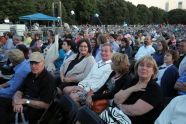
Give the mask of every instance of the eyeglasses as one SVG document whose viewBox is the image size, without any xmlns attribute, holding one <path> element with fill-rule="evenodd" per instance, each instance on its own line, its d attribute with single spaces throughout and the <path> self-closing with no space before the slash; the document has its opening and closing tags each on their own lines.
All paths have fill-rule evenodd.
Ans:
<svg viewBox="0 0 186 124">
<path fill-rule="evenodd" d="M 88 46 L 80 46 L 78 47 L 84 48 L 88 48 Z"/>
</svg>

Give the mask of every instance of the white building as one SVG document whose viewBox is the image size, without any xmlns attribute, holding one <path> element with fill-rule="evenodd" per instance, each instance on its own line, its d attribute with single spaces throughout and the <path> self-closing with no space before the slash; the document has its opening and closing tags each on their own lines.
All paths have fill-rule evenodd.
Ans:
<svg viewBox="0 0 186 124">
<path fill-rule="evenodd" d="M 165 10 L 168 11 L 172 10 L 173 9 L 186 9 L 186 0 L 167 0 L 165 4 Z"/>
<path fill-rule="evenodd" d="M 171 11 L 170 10 L 179 8 L 182 9 L 186 9 L 186 0 L 125 0 L 131 2 L 135 5 L 137 6 L 139 4 L 144 4 L 148 7 L 149 7 L 153 6 L 158 7 L 167 11 Z"/>
</svg>

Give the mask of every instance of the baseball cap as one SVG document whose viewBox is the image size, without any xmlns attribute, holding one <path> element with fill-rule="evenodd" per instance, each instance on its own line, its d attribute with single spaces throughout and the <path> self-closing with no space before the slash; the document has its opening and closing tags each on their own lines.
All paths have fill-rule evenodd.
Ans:
<svg viewBox="0 0 186 124">
<path fill-rule="evenodd" d="M 44 61 L 44 57 L 42 53 L 38 52 L 33 52 L 32 54 L 31 52 L 30 58 L 29 58 L 31 62 L 39 62 Z"/>
</svg>

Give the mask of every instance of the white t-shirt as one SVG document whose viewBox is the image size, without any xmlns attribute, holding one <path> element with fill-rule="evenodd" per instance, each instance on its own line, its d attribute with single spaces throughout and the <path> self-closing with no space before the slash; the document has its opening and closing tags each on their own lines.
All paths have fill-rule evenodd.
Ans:
<svg viewBox="0 0 186 124">
<path fill-rule="evenodd" d="M 147 55 L 150 55 L 154 53 L 155 51 L 155 49 L 151 46 L 153 45 L 149 45 L 147 46 L 141 46 L 135 55 L 135 60 L 138 60 L 143 57 Z"/>
<path fill-rule="evenodd" d="M 185 109 L 186 101 L 186 95 L 182 95 L 182 96 L 175 97 L 167 106 L 162 112 L 158 118 L 156 119 L 155 124 L 186 124 L 186 107 Z"/>
</svg>

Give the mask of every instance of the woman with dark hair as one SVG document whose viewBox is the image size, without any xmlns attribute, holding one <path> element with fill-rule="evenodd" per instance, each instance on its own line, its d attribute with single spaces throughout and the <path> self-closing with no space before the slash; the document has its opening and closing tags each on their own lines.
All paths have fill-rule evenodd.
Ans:
<svg viewBox="0 0 186 124">
<path fill-rule="evenodd" d="M 99 46 L 97 42 L 97 39 L 96 38 L 92 38 L 90 41 L 92 50 L 92 54 L 95 58 L 96 56 L 97 52 L 98 54 Z"/>
<path fill-rule="evenodd" d="M 41 41 L 38 33 L 34 34 L 34 35 L 33 39 L 30 44 L 30 48 L 32 52 L 41 51 L 41 48 L 43 44 L 42 41 Z"/>
<path fill-rule="evenodd" d="M 163 63 L 165 53 L 168 49 L 168 47 L 166 41 L 162 40 L 163 41 L 158 41 L 157 44 L 157 51 L 152 55 L 155 60 L 156 61 L 158 66 L 162 65 Z"/>
<path fill-rule="evenodd" d="M 62 83 L 62 87 L 63 89 L 66 85 L 67 86 L 77 85 L 77 83 L 84 79 L 88 74 L 90 70 L 95 62 L 94 58 L 91 54 L 91 46 L 88 39 L 84 39 L 84 38 L 80 40 L 81 41 L 77 44 L 78 52 L 79 53 L 71 55 L 68 59 L 65 60 L 60 70 L 60 75 Z"/>
<path fill-rule="evenodd" d="M 174 86 L 178 77 L 179 77 L 178 69 L 176 67 L 173 63 L 177 61 L 179 56 L 178 52 L 174 50 L 169 50 L 165 52 L 164 59 L 164 64 L 159 67 L 159 69 L 157 77 L 158 78 L 157 82 L 160 86 L 163 92 L 163 95 L 166 97 L 175 97 L 177 95 L 177 91 L 174 88 Z"/>
<path fill-rule="evenodd" d="M 121 41 L 120 49 L 120 53 L 127 54 L 129 59 L 131 59 L 133 54 L 133 51 L 131 45 L 130 47 L 130 43 L 128 39 L 127 38 L 123 38 Z"/>
</svg>

